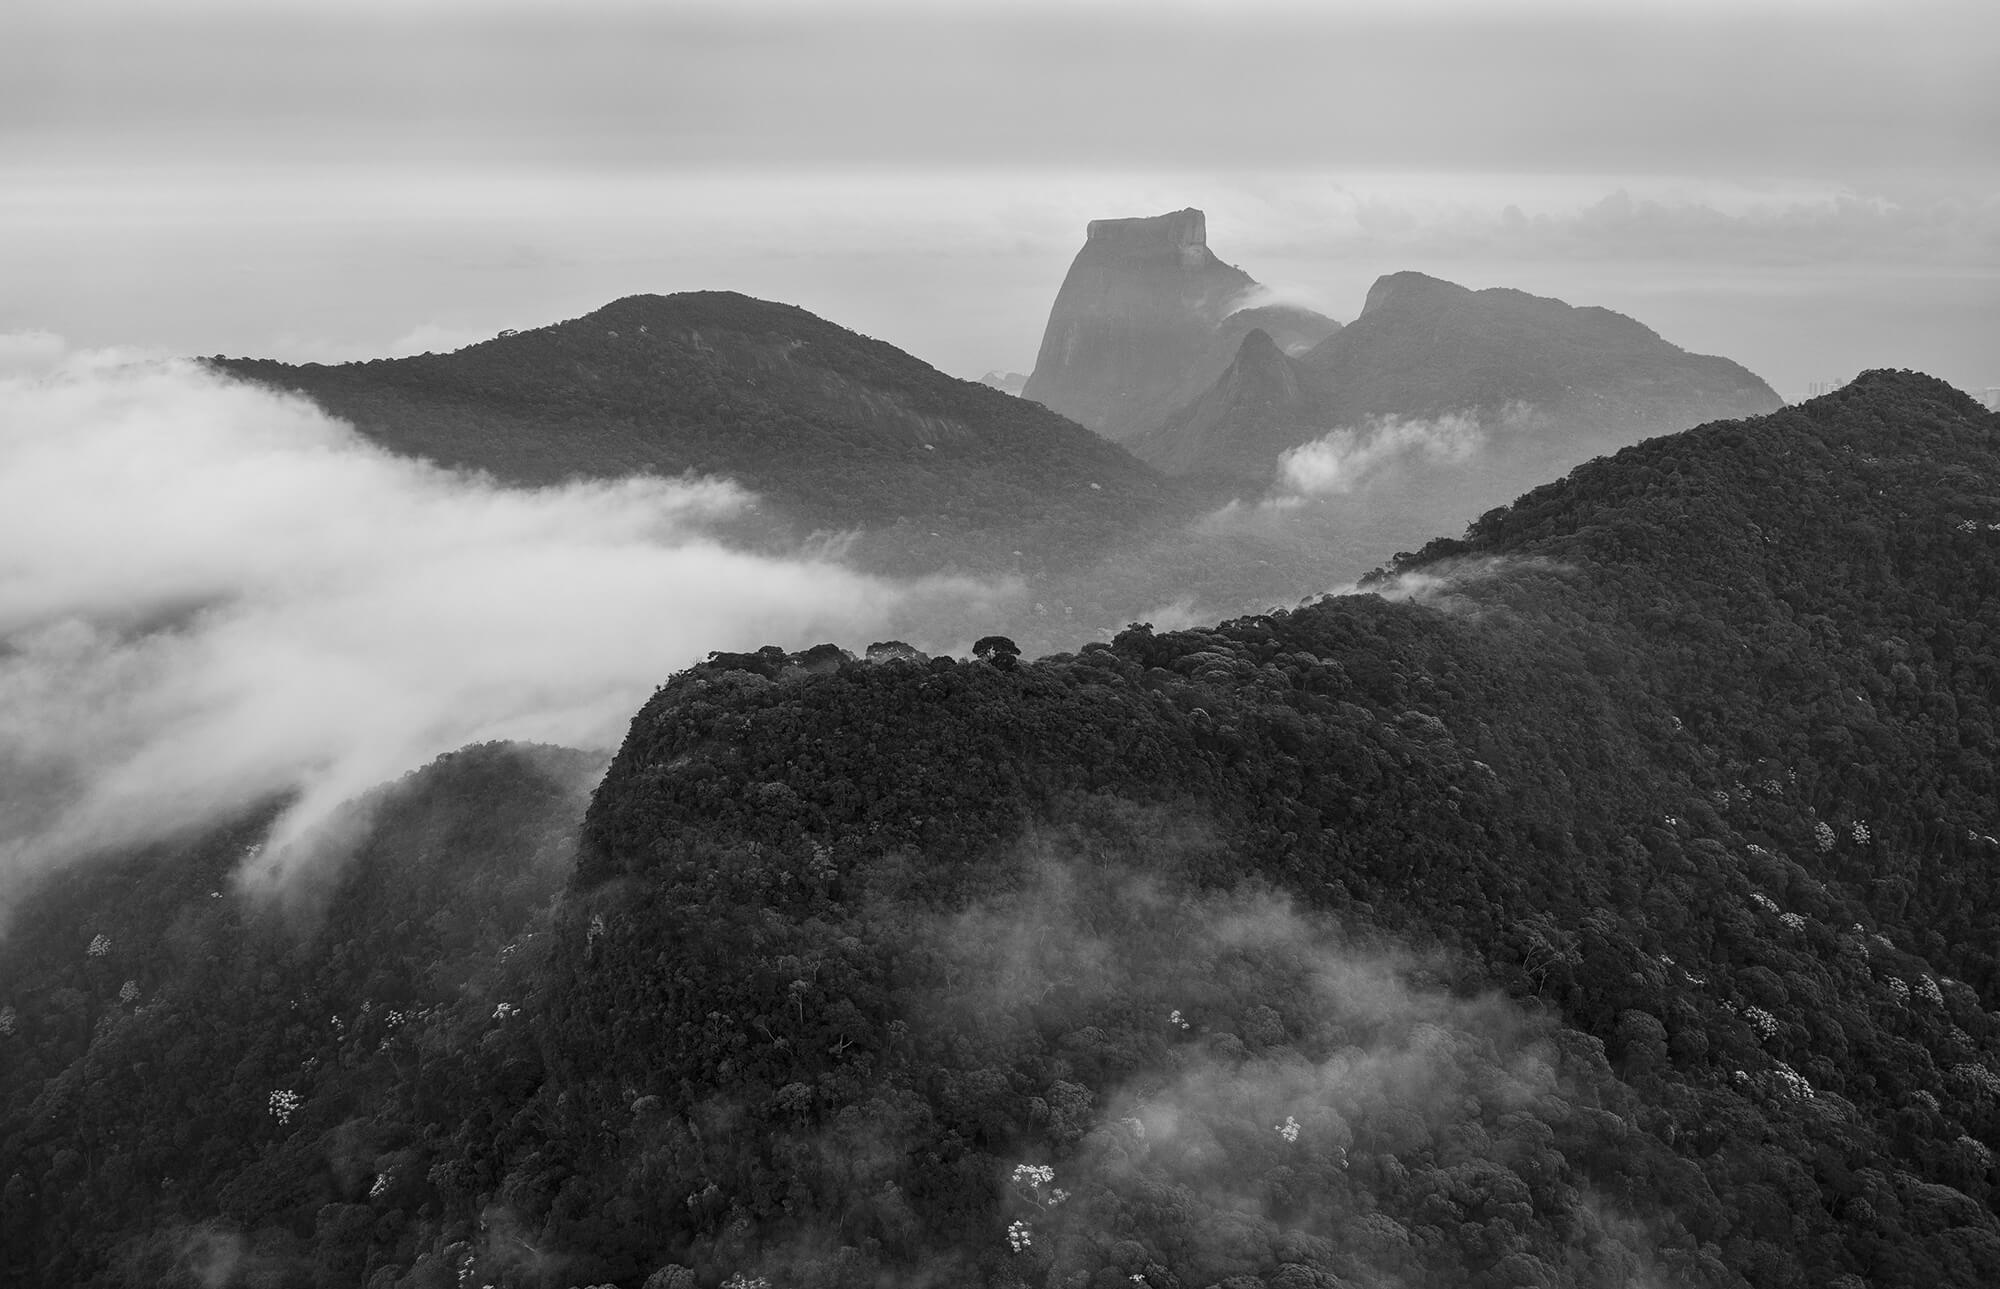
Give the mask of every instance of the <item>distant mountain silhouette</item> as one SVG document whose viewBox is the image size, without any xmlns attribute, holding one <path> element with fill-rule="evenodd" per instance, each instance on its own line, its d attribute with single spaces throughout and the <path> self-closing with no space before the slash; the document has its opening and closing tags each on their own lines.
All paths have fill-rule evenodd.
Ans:
<svg viewBox="0 0 2000 1289">
<path fill-rule="evenodd" d="M 1028 379 L 1024 373 L 1011 371 L 1003 372 L 996 370 L 989 370 L 979 379 L 981 383 L 1000 390 L 1011 395 L 1020 396 Z"/>
<path fill-rule="evenodd" d="M 799 309 L 725 291 L 623 298 L 579 319 L 499 337 L 452 353 L 328 366 L 245 359 L 212 359 L 218 369 L 308 396 L 388 448 L 452 467 L 478 469 L 512 485 L 542 485 L 570 478 L 699 472 L 738 479 L 800 526 L 892 530 L 899 534 L 893 561 L 905 566 L 979 565 L 992 550 L 1025 551 L 1027 560 L 1060 561 L 1068 551 L 1088 551 L 1179 509 L 1176 488 L 1112 444 L 1034 403 L 948 376 L 888 344 L 856 334 Z"/>
<path fill-rule="evenodd" d="M 1297 306 L 1254 306 L 1259 286 L 1247 273 L 1218 259 L 1206 245 L 1205 214 L 1193 207 L 1161 216 L 1090 221 L 1086 239 L 1059 291 L 1025 395 L 1113 439 L 1121 441 L 1153 428 L 1167 412 L 1201 393 L 1224 368 L 1249 330 L 1261 327 L 1286 346 L 1307 347 L 1336 332 L 1340 324 Z"/>
<path fill-rule="evenodd" d="M 1295 358 L 1251 337 L 1211 386 L 1155 428 L 1128 441 L 1137 455 L 1170 473 L 1223 476 L 1254 486 L 1272 481 L 1281 454 L 1341 428 L 1352 432 L 1355 446 L 1367 446 L 1372 423 L 1388 417 L 1408 422 L 1455 416 L 1478 439 L 1477 472 L 1495 502 L 1541 478 L 1644 437 L 1708 421 L 1772 412 L 1783 402 L 1761 379 L 1726 358 L 1689 354 L 1630 317 L 1505 288 L 1475 291 L 1419 273 L 1402 271 L 1377 280 L 1358 319 Z"/>
</svg>

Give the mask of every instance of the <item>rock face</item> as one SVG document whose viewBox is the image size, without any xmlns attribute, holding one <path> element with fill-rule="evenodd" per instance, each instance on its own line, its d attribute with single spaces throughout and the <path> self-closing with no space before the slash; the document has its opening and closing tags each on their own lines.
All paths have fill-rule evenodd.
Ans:
<svg viewBox="0 0 2000 1289">
<path fill-rule="evenodd" d="M 1248 274 L 1219 260 L 1207 247 L 1204 213 L 1191 208 L 1157 217 L 1093 220 L 1054 304 L 1035 367 L 1023 395 L 1121 442 L 1155 427 L 1169 411 L 1199 395 L 1224 371 L 1249 328 L 1262 327 L 1284 344 L 1305 347 L 1333 333 L 1340 325 L 1307 310 L 1276 305 L 1246 311 L 1254 316 L 1233 326 L 1228 320 L 1253 299 L 1258 285 Z"/>
<path fill-rule="evenodd" d="M 1272 483 L 1284 452 L 1342 430 L 1363 447 L 1385 421 L 1395 420 L 1413 445 L 1437 442 L 1408 429 L 1449 419 L 1463 449 L 1427 472 L 1438 483 L 1450 469 L 1479 476 L 1476 490 L 1488 504 L 1589 458 L 1648 437 L 1710 421 L 1774 412 L 1783 402 L 1762 380 L 1728 359 L 1687 353 L 1628 316 L 1507 289 L 1473 290 L 1419 273 L 1401 272 L 1376 281 L 1357 320 L 1296 357 L 1250 342 L 1212 386 L 1129 443 L 1136 455 L 1173 474 L 1220 476 L 1254 486 Z"/>
</svg>

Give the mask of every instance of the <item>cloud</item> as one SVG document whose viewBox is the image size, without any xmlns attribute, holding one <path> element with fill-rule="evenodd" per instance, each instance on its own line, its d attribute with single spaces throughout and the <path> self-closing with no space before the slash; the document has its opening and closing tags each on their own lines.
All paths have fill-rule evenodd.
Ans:
<svg viewBox="0 0 2000 1289">
<path fill-rule="evenodd" d="M 1348 493 L 1394 464 L 1411 460 L 1431 464 L 1458 464 L 1477 453 L 1485 436 L 1479 419 L 1471 412 L 1455 412 L 1432 419 L 1391 416 L 1374 419 L 1363 429 L 1338 428 L 1319 438 L 1285 451 L 1278 461 L 1280 486 L 1294 499 Z"/>
<path fill-rule="evenodd" d="M 1230 302 L 1229 309 L 1231 313 L 1271 307 L 1304 309 L 1334 318 L 1336 306 L 1322 292 L 1296 284 L 1271 285 L 1264 283 L 1258 283 L 1246 289 Z"/>
<path fill-rule="evenodd" d="M 15 877 L 83 850 L 165 836 L 213 821 L 277 792 L 299 795 L 267 851 L 275 853 L 343 799 L 469 741 L 510 737 L 598 747 L 613 741 L 653 685 L 710 650 L 863 638 L 910 604 L 978 595 L 970 583 L 892 583 L 859 573 L 823 555 L 771 556 L 728 547 L 710 528 L 751 500 L 730 482 L 644 478 L 520 492 L 389 456 L 304 401 L 223 379 L 187 362 L 102 362 L 83 355 L 40 375 L 0 375 L 0 805 L 0 903 Z M 49 342 L 33 337 L 10 348 L 50 358 Z"/>
</svg>

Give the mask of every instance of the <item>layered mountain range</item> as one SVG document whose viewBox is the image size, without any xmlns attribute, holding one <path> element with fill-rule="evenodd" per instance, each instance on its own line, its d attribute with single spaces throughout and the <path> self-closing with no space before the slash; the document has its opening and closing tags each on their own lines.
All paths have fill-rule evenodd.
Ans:
<svg viewBox="0 0 2000 1289">
<path fill-rule="evenodd" d="M 1254 489 L 1283 484 L 1284 454 L 1335 433 L 1341 450 L 1377 461 L 1400 454 L 1379 440 L 1385 419 L 1407 424 L 1451 416 L 1458 443 L 1445 470 L 1416 471 L 1419 490 L 1478 488 L 1459 497 L 1468 515 L 1596 454 L 1703 421 L 1769 412 L 1783 402 L 1763 381 L 1727 359 L 1689 354 L 1627 316 L 1506 289 L 1474 291 L 1419 273 L 1399 271 L 1375 282 L 1357 319 L 1346 327 L 1311 312 L 1286 306 L 1240 307 L 1260 294 L 1248 275 L 1219 261 L 1207 247 L 1202 212 L 1187 210 L 1152 218 L 1095 221 L 1054 303 L 1036 367 L 1024 393 L 1107 435 L 1169 474 L 1200 476 Z"/>
<path fill-rule="evenodd" d="M 1587 464 L 1384 569 L 1366 593 L 1174 632 L 1136 624 L 1111 641 L 1030 662 L 995 638 L 961 662 L 884 642 L 858 658 L 831 645 L 718 655 L 665 679 L 591 793 L 591 759 L 550 749 L 468 748 L 372 798 L 347 821 L 352 858 L 276 908 L 224 896 L 271 811 L 199 836 L 68 868 L 28 896 L 0 952 L 0 1271 L 20 1286 L 261 1284 L 659 1289 L 768 1285 L 1060 1285 L 1325 1289 L 1386 1284 L 1891 1288 L 2000 1284 L 2000 820 L 1991 788 L 2000 754 L 2000 419 L 1929 377 L 1876 371 L 1803 406 L 1657 438 Z"/>
<path fill-rule="evenodd" d="M 1760 379 L 1728 359 L 1687 353 L 1626 315 L 1501 288 L 1475 291 L 1423 274 L 1405 271 L 1378 279 L 1356 321 L 1296 358 L 1266 338 L 1248 337 L 1217 383 L 1149 431 L 1127 440 L 1135 454 L 1170 473 L 1221 475 L 1250 484 L 1268 482 L 1283 453 L 1344 428 L 1363 446 L 1381 421 L 1462 417 L 1478 427 L 1514 493 L 1527 482 L 1645 437 L 1712 420 L 1774 411 L 1783 401 Z"/>
</svg>

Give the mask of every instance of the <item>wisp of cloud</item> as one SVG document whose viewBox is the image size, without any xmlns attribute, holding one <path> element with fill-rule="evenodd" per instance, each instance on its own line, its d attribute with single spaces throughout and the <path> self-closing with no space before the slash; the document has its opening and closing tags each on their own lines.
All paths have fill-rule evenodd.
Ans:
<svg viewBox="0 0 2000 1289">
<path fill-rule="evenodd" d="M 915 594 L 956 596 L 972 586 L 886 583 L 814 554 L 777 557 L 729 547 L 710 528 L 752 500 L 727 481 L 641 478 L 521 491 L 388 455 L 306 401 L 222 378 L 193 363 L 58 355 L 47 337 L 32 337 L 6 351 L 23 360 L 0 368 L 0 805 L 0 907 L 20 876 L 94 848 L 148 841 L 209 824 L 279 792 L 296 796 L 264 852 L 274 856 L 342 800 L 469 741 L 511 737 L 599 747 L 613 741 L 649 688 L 710 650 L 857 637 Z"/>
<path fill-rule="evenodd" d="M 1281 454 L 1278 467 L 1281 486 L 1293 496 L 1306 497 L 1348 493 L 1394 463 L 1411 460 L 1434 464 L 1454 464 L 1466 460 L 1478 450 L 1484 437 L 1479 419 L 1471 413 L 1457 412 L 1430 419 L 1391 416 L 1375 419 L 1365 429 L 1339 428 Z"/>
</svg>

